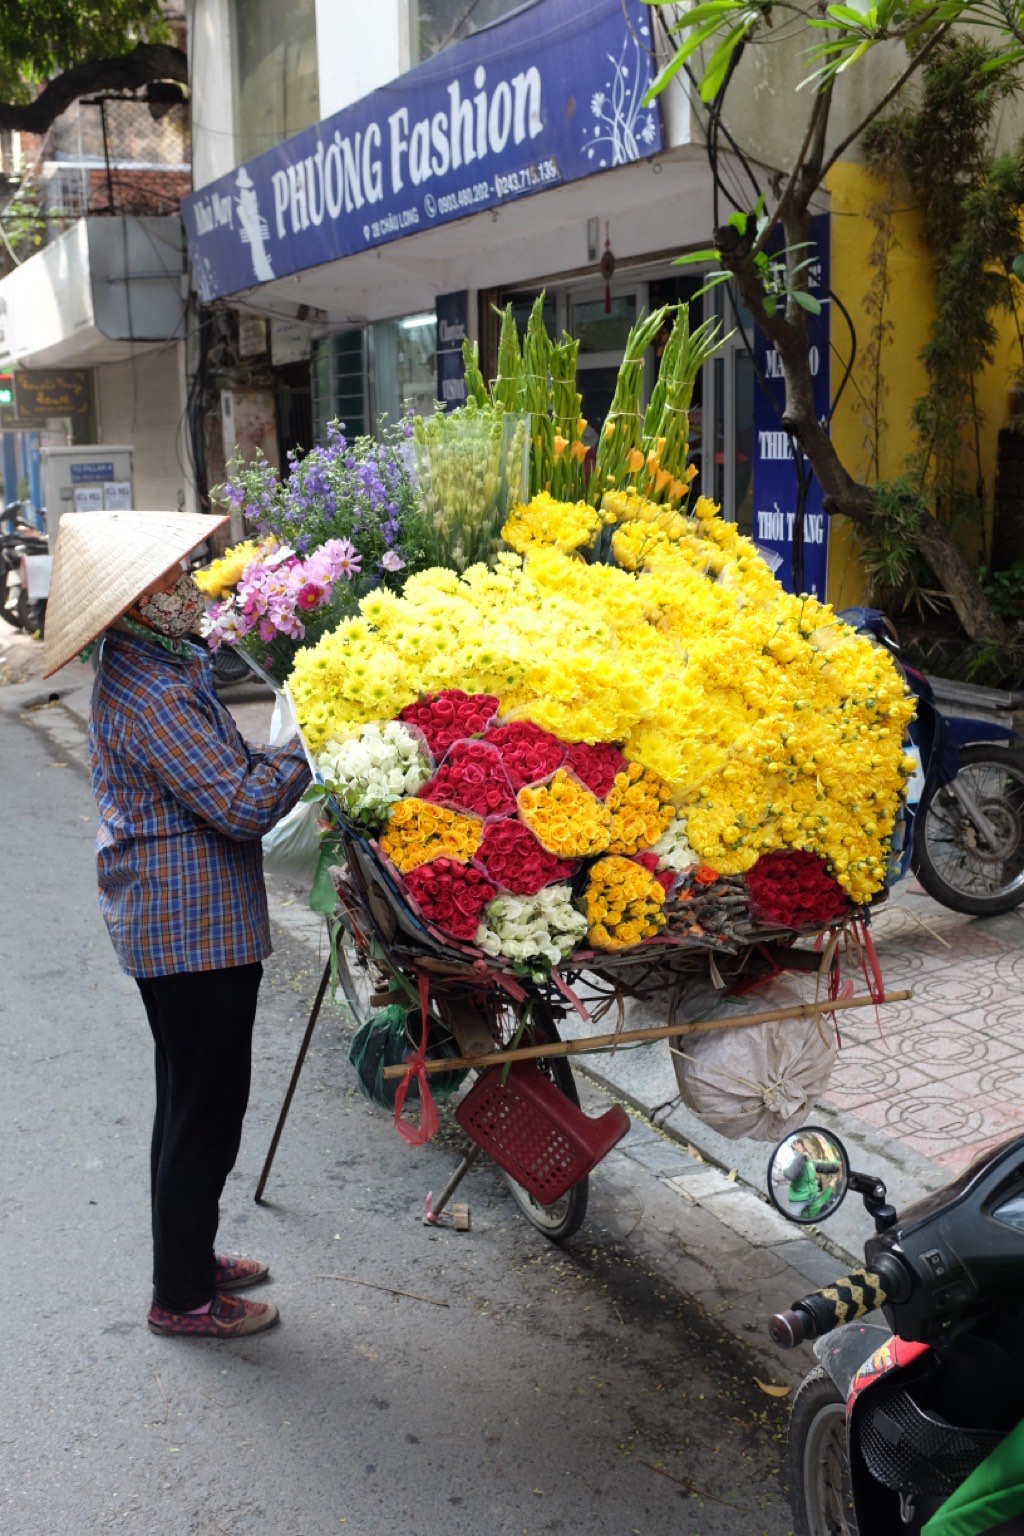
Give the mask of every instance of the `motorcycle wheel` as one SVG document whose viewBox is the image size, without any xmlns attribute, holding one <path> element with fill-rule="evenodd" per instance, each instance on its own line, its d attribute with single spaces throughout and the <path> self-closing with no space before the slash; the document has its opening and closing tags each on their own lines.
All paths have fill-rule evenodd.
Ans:
<svg viewBox="0 0 1024 1536">
<path fill-rule="evenodd" d="M 997 833 L 995 847 L 981 846 L 977 831 L 948 786 L 939 786 L 926 808 L 920 808 L 915 819 L 912 867 L 923 888 L 937 901 L 952 910 L 975 916 L 988 916 L 1010 911 L 1024 902 L 1024 754 L 998 745 L 980 745 L 962 749 L 957 780 L 969 789 Z"/>
<path fill-rule="evenodd" d="M 787 1445 L 788 1478 L 795 1536 L 859 1536 L 853 1508 L 846 1435 L 845 1401 L 826 1370 L 819 1366 L 808 1375 L 799 1388 L 793 1403 Z"/>
</svg>

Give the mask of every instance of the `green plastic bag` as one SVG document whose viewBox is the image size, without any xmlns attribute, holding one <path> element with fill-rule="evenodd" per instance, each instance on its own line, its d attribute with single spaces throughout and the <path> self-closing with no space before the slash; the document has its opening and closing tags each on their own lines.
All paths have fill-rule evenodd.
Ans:
<svg viewBox="0 0 1024 1536">
<path fill-rule="evenodd" d="M 1024 1422 L 1021 1422 L 962 1484 L 922 1529 L 922 1536 L 980 1536 L 1024 1512 Z"/>
<path fill-rule="evenodd" d="M 419 1009 L 392 1004 L 373 1013 L 356 1031 L 349 1050 L 349 1059 L 355 1068 L 361 1091 L 372 1102 L 382 1108 L 394 1110 L 396 1093 L 400 1079 L 384 1079 L 383 1067 L 403 1063 L 417 1049 L 421 1028 Z M 427 1059 L 458 1055 L 457 1047 L 452 1037 L 442 1034 L 441 1028 L 431 1020 L 428 1029 Z M 442 1098 L 455 1091 L 467 1075 L 466 1070 L 430 1074 L 430 1090 L 436 1097 Z M 415 1078 L 410 1083 L 408 1099 L 419 1098 L 419 1085 Z"/>
</svg>

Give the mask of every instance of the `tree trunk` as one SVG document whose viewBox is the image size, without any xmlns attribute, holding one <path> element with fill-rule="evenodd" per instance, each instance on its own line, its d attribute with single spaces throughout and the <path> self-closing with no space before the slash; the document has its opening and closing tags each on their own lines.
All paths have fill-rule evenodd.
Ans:
<svg viewBox="0 0 1024 1536">
<path fill-rule="evenodd" d="M 134 91 L 156 80 L 169 80 L 188 85 L 187 57 L 183 51 L 170 45 L 141 43 L 128 54 L 76 65 L 54 77 L 34 100 L 26 104 L 0 103 L 0 130 L 11 130 L 42 135 L 76 99 L 97 91 Z"/>
<path fill-rule="evenodd" d="M 823 491 L 825 512 L 846 517 L 865 529 L 880 514 L 870 487 L 855 480 L 842 463 L 826 427 L 818 420 L 814 407 L 813 383 L 803 310 L 791 298 L 784 313 L 766 314 L 764 306 L 765 291 L 759 271 L 750 260 L 751 238 L 728 225 L 716 231 L 714 239 L 723 265 L 733 274 L 746 303 L 779 352 L 785 380 L 783 424 L 803 450 Z M 1005 640 L 1008 630 L 985 594 L 975 570 L 966 562 L 945 527 L 934 518 L 925 516 L 918 527 L 917 548 L 940 583 L 966 633 L 973 640 Z M 798 228 L 802 210 L 794 210 L 795 227 L 786 229 L 786 239 L 791 245 L 807 236 Z"/>
</svg>

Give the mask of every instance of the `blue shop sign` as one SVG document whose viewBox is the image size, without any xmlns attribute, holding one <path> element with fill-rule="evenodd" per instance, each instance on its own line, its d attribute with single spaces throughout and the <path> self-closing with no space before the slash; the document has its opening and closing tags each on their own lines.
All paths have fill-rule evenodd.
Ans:
<svg viewBox="0 0 1024 1536">
<path fill-rule="evenodd" d="M 112 461 L 99 461 L 97 462 L 72 462 L 70 468 L 72 484 L 100 483 L 114 480 L 114 466 Z"/>
<path fill-rule="evenodd" d="M 786 391 L 779 353 L 761 327 L 755 327 L 754 344 L 757 367 L 766 388 L 754 388 L 753 537 L 758 546 L 773 556 L 778 578 L 787 591 L 794 591 L 793 546 L 798 500 L 798 479 L 789 436 L 781 425 Z M 810 270 L 810 291 L 822 304 L 821 314 L 806 317 L 817 419 L 827 424 L 831 403 L 830 368 L 830 216 L 820 214 L 812 219 L 809 237 L 813 244 L 803 255 L 817 258 Z M 823 510 L 823 491 L 804 458 L 803 470 L 811 476 L 803 524 L 803 590 L 825 602 L 828 552 L 828 518 Z"/>
<path fill-rule="evenodd" d="M 539 0 L 538 4 L 449 48 L 346 109 L 254 158 L 182 202 L 196 290 L 204 302 L 353 254 L 503 203 L 651 155 L 663 147 L 658 105 L 641 105 L 654 73 L 649 8 L 638 0 Z"/>
</svg>

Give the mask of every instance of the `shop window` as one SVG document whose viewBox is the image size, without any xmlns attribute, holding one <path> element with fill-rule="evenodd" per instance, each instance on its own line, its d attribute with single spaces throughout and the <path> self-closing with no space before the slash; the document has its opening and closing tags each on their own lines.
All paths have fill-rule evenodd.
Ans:
<svg viewBox="0 0 1024 1536">
<path fill-rule="evenodd" d="M 312 369 L 313 405 L 313 429 L 316 442 L 324 444 L 327 437 L 327 424 L 334 419 L 342 421 L 349 439 L 367 432 L 364 348 L 364 332 L 359 329 L 322 338 L 314 343 Z"/>
<path fill-rule="evenodd" d="M 753 534 L 753 478 L 754 437 L 753 418 L 755 379 L 753 360 L 745 336 L 753 335 L 753 319 L 749 311 L 721 286 L 713 293 L 714 309 L 730 338 L 714 359 L 713 426 L 709 448 L 713 445 L 713 462 L 705 465 L 713 497 L 722 507 L 723 515 L 735 521 L 745 535 Z"/>
<path fill-rule="evenodd" d="M 428 415 L 432 413 L 438 390 L 436 355 L 436 316 L 432 311 L 391 320 L 376 322 L 368 327 L 369 371 L 374 419 L 385 413 L 392 422 L 410 408 L 418 415 Z"/>
<path fill-rule="evenodd" d="M 529 8 L 538 0 L 410 0 L 410 33 L 414 64 L 433 56 L 452 44 Z"/>
<path fill-rule="evenodd" d="M 611 295 L 607 301 L 603 296 L 571 302 L 569 330 L 571 335 L 579 339 L 581 357 L 585 358 L 590 354 L 615 352 L 621 356 L 638 311 L 638 297 L 636 291 Z"/>
<path fill-rule="evenodd" d="M 238 160 L 242 162 L 318 121 L 319 101 L 315 0 L 293 0 L 285 7 L 277 0 L 234 0 L 234 94 Z"/>
</svg>

